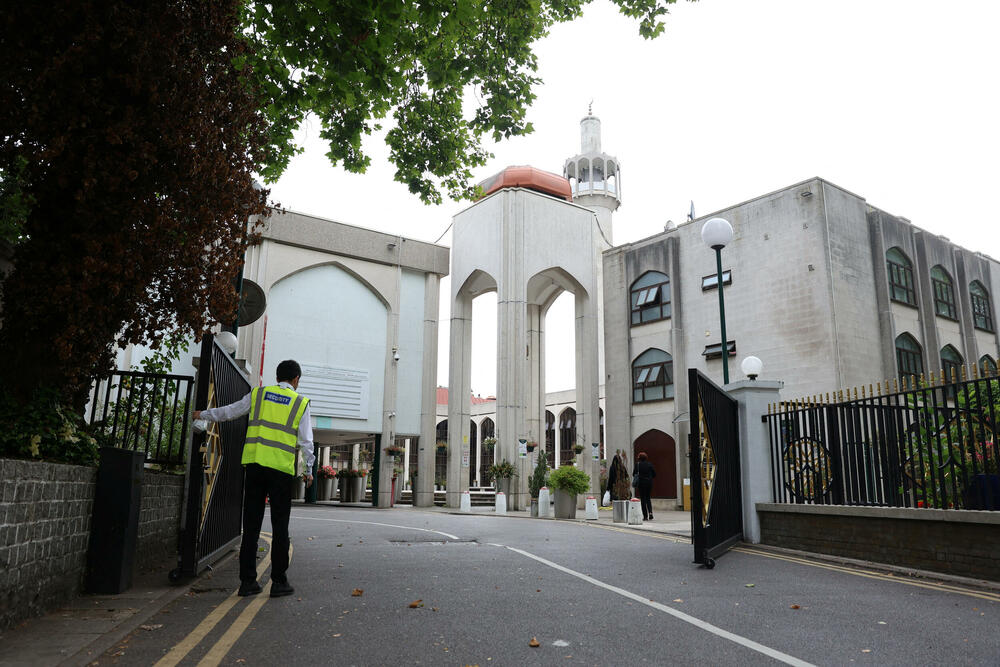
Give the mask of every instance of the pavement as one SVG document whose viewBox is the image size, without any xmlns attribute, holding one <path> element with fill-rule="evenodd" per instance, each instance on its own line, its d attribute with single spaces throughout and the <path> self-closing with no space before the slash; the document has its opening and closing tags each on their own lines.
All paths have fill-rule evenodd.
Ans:
<svg viewBox="0 0 1000 667">
<path fill-rule="evenodd" d="M 169 584 L 167 573 L 175 564 L 171 558 L 136 575 L 131 590 L 118 595 L 85 595 L 43 617 L 31 619 L 0 633 L 0 667 L 11 665 L 89 665 L 108 650 L 123 642 L 133 633 L 142 630 L 156 631 L 156 614 L 176 599 L 221 587 L 232 588 L 231 576 L 213 583 L 214 570 L 210 569 L 195 579 L 176 585 Z M 653 520 L 638 525 L 614 524 L 610 508 L 600 511 L 597 521 L 584 519 L 584 510 L 579 510 L 576 522 L 602 525 L 625 531 L 652 532 L 675 536 L 680 541 L 690 538 L 690 516 L 688 512 L 670 511 L 657 511 Z M 551 521 L 532 517 L 525 511 L 513 511 L 498 516 L 492 507 L 473 507 L 470 514 L 525 519 L 529 521 Z M 391 512 L 415 513 L 469 514 L 449 508 L 438 507 L 420 508 L 398 505 Z M 219 569 L 236 555 L 231 551 L 213 569 Z M 329 506 L 331 513 L 341 504 L 336 502 L 321 503 L 316 506 Z M 345 508 L 358 509 L 371 505 L 345 504 Z M 880 567 L 885 570 L 893 570 L 892 566 L 877 566 L 864 562 L 865 567 Z M 928 575 L 938 579 L 948 579 L 941 575 Z M 828 559 L 842 562 L 846 559 Z M 971 582 L 980 586 L 984 582 Z"/>
</svg>

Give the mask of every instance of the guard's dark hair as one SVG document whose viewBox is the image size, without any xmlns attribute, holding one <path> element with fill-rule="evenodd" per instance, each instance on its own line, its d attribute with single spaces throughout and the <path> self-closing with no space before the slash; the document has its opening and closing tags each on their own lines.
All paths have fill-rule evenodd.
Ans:
<svg viewBox="0 0 1000 667">
<path fill-rule="evenodd" d="M 648 459 L 647 454 L 644 452 L 639 452 L 637 456 L 637 460 L 642 461 L 644 461 Z"/>
<path fill-rule="evenodd" d="M 276 370 L 276 380 L 279 382 L 290 382 L 301 375 L 301 369 L 299 364 L 293 360 L 286 360 L 279 363 Z"/>
</svg>

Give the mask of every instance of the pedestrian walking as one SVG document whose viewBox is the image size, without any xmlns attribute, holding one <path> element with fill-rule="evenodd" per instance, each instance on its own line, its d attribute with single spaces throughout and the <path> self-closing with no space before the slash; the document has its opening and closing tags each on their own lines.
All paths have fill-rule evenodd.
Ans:
<svg viewBox="0 0 1000 667">
<path fill-rule="evenodd" d="M 241 460 L 245 468 L 242 542 L 239 555 L 240 575 L 239 596 L 246 596 L 258 594 L 262 589 L 257 581 L 256 566 L 257 547 L 267 499 L 270 505 L 273 538 L 271 548 L 271 598 L 291 595 L 294 591 L 287 578 L 290 544 L 288 530 L 293 486 L 296 476 L 295 464 L 297 447 L 303 452 L 306 487 L 312 485 L 313 439 L 308 399 L 296 392 L 302 372 L 300 366 L 295 360 L 286 360 L 278 364 L 276 371 L 277 385 L 253 388 L 243 399 L 228 405 L 194 412 L 194 418 L 213 422 L 230 421 L 251 414 Z"/>
<path fill-rule="evenodd" d="M 648 460 L 647 454 L 639 451 L 633 472 L 637 494 L 639 495 L 644 520 L 651 520 L 653 517 L 651 505 L 651 494 L 653 479 L 656 475 L 654 467 Z"/>
</svg>

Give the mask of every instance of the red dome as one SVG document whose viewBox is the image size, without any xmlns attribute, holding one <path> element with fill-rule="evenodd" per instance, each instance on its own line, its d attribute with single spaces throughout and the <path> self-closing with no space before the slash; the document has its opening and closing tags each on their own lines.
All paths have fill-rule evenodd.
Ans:
<svg viewBox="0 0 1000 667">
<path fill-rule="evenodd" d="M 556 174 L 527 166 L 512 166 L 485 180 L 479 185 L 483 190 L 483 198 L 501 189 L 513 187 L 521 187 L 572 202 L 572 193 L 569 181 L 565 178 Z"/>
</svg>

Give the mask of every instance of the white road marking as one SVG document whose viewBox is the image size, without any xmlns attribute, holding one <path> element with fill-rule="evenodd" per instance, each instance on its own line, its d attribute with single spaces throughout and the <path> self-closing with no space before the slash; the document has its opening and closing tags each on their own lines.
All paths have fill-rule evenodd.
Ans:
<svg viewBox="0 0 1000 667">
<path fill-rule="evenodd" d="M 599 587 L 650 607 L 656 609 L 705 631 L 738 644 L 789 665 L 793 665 L 797 667 L 814 667 L 809 663 L 753 641 L 745 637 L 730 632 L 694 617 L 662 604 L 655 602 L 624 589 L 613 586 L 523 550 L 508 546 L 503 547 L 547 566 L 575 577 Z"/>
<path fill-rule="evenodd" d="M 440 531 L 429 529 L 375 522 L 333 519 L 315 517 L 293 516 L 292 518 L 298 520 L 308 520 L 357 524 L 364 524 L 412 530 L 427 532 L 439 534 L 454 540 L 461 539 L 457 536 Z"/>
</svg>

